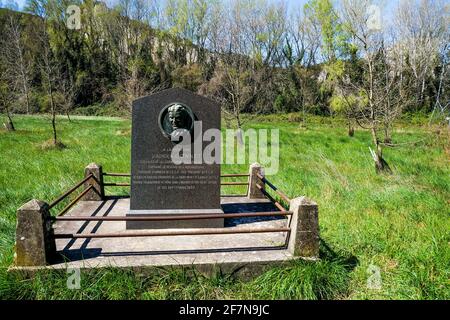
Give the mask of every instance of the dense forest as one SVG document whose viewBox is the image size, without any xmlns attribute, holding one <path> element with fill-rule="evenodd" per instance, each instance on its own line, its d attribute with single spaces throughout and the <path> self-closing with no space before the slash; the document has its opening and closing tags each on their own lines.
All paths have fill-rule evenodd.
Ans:
<svg viewBox="0 0 450 320">
<path fill-rule="evenodd" d="M 219 100 L 225 114 L 232 116 L 241 127 L 241 113 L 304 112 L 324 115 L 341 114 L 347 118 L 350 136 L 356 126 L 371 130 L 375 149 L 373 156 L 382 168 L 381 143 L 391 144 L 390 131 L 395 120 L 406 112 L 431 113 L 445 119 L 449 98 L 449 5 L 444 1 L 400 1 L 388 21 L 381 14 L 380 7 L 368 0 L 309 0 L 305 5 L 289 9 L 284 1 L 248 0 L 120 0 L 113 6 L 98 1 L 28 0 L 22 12 L 0 8 L 0 105 L 9 119 L 8 128 L 14 129 L 12 113 L 30 113 L 113 115 L 127 115 L 135 98 L 172 87 L 182 87 Z"/>
</svg>

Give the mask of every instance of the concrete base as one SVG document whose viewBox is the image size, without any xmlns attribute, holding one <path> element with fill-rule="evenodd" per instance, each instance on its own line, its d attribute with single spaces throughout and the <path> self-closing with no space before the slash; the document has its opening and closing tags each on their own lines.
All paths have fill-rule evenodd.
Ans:
<svg viewBox="0 0 450 320">
<path fill-rule="evenodd" d="M 192 228 L 224 228 L 224 219 L 206 219 L 204 220 L 185 220 L 163 221 L 126 221 L 126 229 L 132 230 L 145 229 L 149 229 Z M 125 216 L 136 217 L 140 217 L 144 216 L 149 217 L 154 217 L 175 215 L 180 216 L 180 213 L 191 212 L 196 215 L 205 214 L 224 214 L 223 209 L 211 209 L 207 210 L 197 209 L 191 209 L 189 210 L 132 210 Z M 162 214 L 156 214 L 158 213 L 164 213 Z"/>
<path fill-rule="evenodd" d="M 136 270 L 154 270 L 162 268 L 194 268 L 199 271 L 208 274 L 218 270 L 228 273 L 232 273 L 242 278 L 250 278 L 262 272 L 269 266 L 283 263 L 295 258 L 286 250 L 286 233 L 257 233 L 189 236 L 167 236 L 124 238 L 59 239 L 55 240 L 60 259 L 50 266 L 36 267 L 14 267 L 10 270 L 19 270 L 32 273 L 36 270 L 48 268 L 62 269 L 69 268 L 98 268 L 111 266 L 129 268 Z M 118 198 L 104 201 L 81 201 L 66 215 L 83 216 L 124 216 L 129 211 L 129 198 Z M 55 233 L 83 233 L 134 232 L 133 230 L 126 230 L 126 223 L 114 221 L 101 222 L 65 221 L 59 221 L 54 224 Z M 244 197 L 227 197 L 221 199 L 221 205 L 225 214 L 233 212 L 247 212 L 278 211 L 273 205 L 265 199 L 250 200 Z M 251 228 L 286 227 L 287 219 L 276 217 L 253 217 L 251 218 L 225 219 L 225 228 Z"/>
</svg>

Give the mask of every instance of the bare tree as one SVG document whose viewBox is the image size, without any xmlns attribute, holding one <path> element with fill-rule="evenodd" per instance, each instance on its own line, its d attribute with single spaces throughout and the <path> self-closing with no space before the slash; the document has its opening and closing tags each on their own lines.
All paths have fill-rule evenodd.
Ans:
<svg viewBox="0 0 450 320">
<path fill-rule="evenodd" d="M 407 59 L 406 67 L 410 72 L 415 80 L 412 86 L 415 99 L 415 108 L 416 110 L 424 104 L 425 100 L 425 90 L 430 79 L 439 77 L 434 74 L 436 68 L 440 63 L 440 48 L 443 43 L 448 43 L 449 30 L 448 23 L 449 7 L 444 0 L 439 0 L 432 1 L 424 0 L 412 0 L 410 1 L 401 1 L 396 11 L 396 15 L 395 24 L 399 34 L 398 45 L 402 50 L 401 55 Z"/>
<path fill-rule="evenodd" d="M 55 98 L 55 95 L 58 82 L 61 80 L 59 66 L 50 46 L 49 38 L 47 30 L 46 21 L 41 21 L 40 25 L 41 29 L 39 35 L 41 43 L 42 52 L 41 53 L 41 58 L 39 62 L 39 67 L 41 72 L 43 84 L 48 96 L 50 106 L 51 116 L 51 120 L 53 135 L 52 142 L 53 146 L 61 147 L 65 146 L 57 139 L 56 118 L 57 106 Z"/>
<path fill-rule="evenodd" d="M 231 115 L 236 121 L 239 131 L 242 125 L 241 113 L 246 104 L 254 97 L 250 89 L 249 80 L 251 75 L 250 70 L 249 57 L 245 54 L 249 52 L 246 40 L 244 37 L 244 29 L 243 10 L 242 3 L 235 1 L 232 9 L 228 12 L 221 7 L 216 7 L 214 13 L 216 16 L 213 20 L 215 24 L 215 31 L 212 35 L 212 44 L 218 58 L 218 61 L 212 78 L 207 85 L 202 86 L 199 91 L 220 101 L 222 105 L 222 109 L 227 115 Z"/>
<path fill-rule="evenodd" d="M 0 108 L 3 112 L 7 118 L 7 122 L 3 124 L 7 131 L 15 131 L 15 127 L 12 119 L 11 112 L 11 105 L 14 99 L 13 93 L 10 89 L 10 85 L 8 83 L 8 77 L 5 76 L 5 70 L 0 68 Z"/>
<path fill-rule="evenodd" d="M 449 112 L 448 108 L 450 104 L 449 92 L 444 89 L 449 88 L 450 84 L 448 75 L 450 67 L 450 44 L 444 43 L 441 55 L 441 68 L 437 90 L 435 103 L 433 109 L 432 113 L 430 117 L 429 124 L 432 123 L 436 116 L 442 120 L 448 120 L 447 115 L 448 117 Z"/>
<path fill-rule="evenodd" d="M 303 115 L 302 120 L 304 126 L 306 121 L 307 103 L 306 99 L 307 83 L 309 80 L 301 76 L 306 74 L 306 70 L 316 63 L 316 56 L 321 43 L 320 33 L 316 24 L 305 16 L 300 8 L 292 12 L 286 24 L 285 41 L 283 50 L 284 60 L 283 67 L 287 69 L 289 78 L 297 93 L 295 103 L 301 108 Z"/>
<path fill-rule="evenodd" d="M 70 117 L 70 113 L 74 107 L 74 102 L 76 94 L 74 86 L 70 79 L 68 75 L 63 75 L 62 79 L 60 79 L 58 89 L 62 96 L 61 109 L 66 115 L 69 121 L 71 121 Z"/>
<path fill-rule="evenodd" d="M 17 100 L 24 100 L 25 111 L 28 115 L 31 111 L 30 99 L 31 65 L 31 59 L 27 59 L 25 56 L 25 47 L 23 43 L 21 26 L 19 17 L 15 15 L 10 15 L 7 23 L 5 32 L 6 36 L 1 42 L 2 51 L 1 52 L 4 58 L 4 64 L 5 62 L 7 76 L 11 85 L 11 90 L 16 93 L 19 99 Z"/>
<path fill-rule="evenodd" d="M 229 8 L 225 8 L 223 4 L 215 3 L 208 12 L 209 30 L 206 43 L 212 52 L 209 59 L 214 65 L 214 71 L 209 82 L 200 87 L 199 91 L 221 101 L 224 114 L 234 119 L 239 133 L 244 121 L 241 113 L 259 113 L 270 109 L 277 94 L 277 85 L 279 69 L 283 67 L 285 59 L 283 49 L 286 38 L 286 7 L 282 1 L 274 3 L 264 0 L 250 0 L 238 1 L 229 1 Z"/>
<path fill-rule="evenodd" d="M 384 143 L 380 137 L 380 131 L 385 133 L 385 140 L 389 143 L 390 137 L 388 130 L 400 114 L 401 106 L 398 87 L 399 80 L 398 75 L 392 64 L 388 58 L 388 51 L 385 44 L 386 40 L 384 31 L 371 28 L 368 23 L 369 18 L 367 9 L 370 4 L 368 0 L 363 1 L 347 0 L 343 2 L 342 11 L 342 17 L 346 22 L 347 30 L 352 37 L 353 43 L 357 47 L 363 62 L 363 77 L 361 82 L 352 81 L 350 77 L 347 80 L 349 86 L 353 86 L 355 92 L 359 92 L 359 100 L 355 114 L 355 120 L 362 127 L 369 130 L 371 134 L 374 150 L 370 149 L 375 165 L 377 172 L 383 172 L 390 171 L 389 166 L 383 157 L 383 147 Z"/>
</svg>

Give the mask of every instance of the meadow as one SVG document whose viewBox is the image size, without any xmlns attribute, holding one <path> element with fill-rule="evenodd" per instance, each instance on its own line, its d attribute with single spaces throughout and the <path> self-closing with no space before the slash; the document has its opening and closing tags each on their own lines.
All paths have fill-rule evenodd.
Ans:
<svg viewBox="0 0 450 320">
<path fill-rule="evenodd" d="M 193 272 L 168 270 L 161 276 L 136 274 L 131 271 L 112 268 L 82 273 L 81 290 L 71 290 L 66 287 L 67 272 L 42 272 L 30 279 L 6 271 L 13 262 L 16 209 L 29 200 L 35 198 L 50 202 L 82 178 L 84 166 L 91 162 L 101 163 L 108 172 L 130 172 L 130 121 L 125 119 L 100 117 L 72 117 L 71 121 L 64 117 L 58 117 L 58 129 L 61 140 L 66 147 L 62 149 L 48 148 L 47 142 L 51 137 L 51 124 L 46 116 L 14 116 L 17 132 L 10 132 L 0 129 L 0 299 L 450 299 L 450 252 L 449 248 L 450 212 L 450 155 L 449 132 L 447 128 L 431 129 L 420 121 L 404 121 L 396 126 L 393 136 L 394 142 L 421 141 L 416 145 L 406 144 L 400 147 L 386 149 L 384 155 L 392 169 L 392 174 L 376 174 L 369 150 L 370 136 L 367 131 L 357 130 L 354 137 L 347 136 L 345 123 L 337 118 L 309 117 L 305 125 L 300 125 L 295 114 L 252 117 L 246 123 L 245 128 L 278 128 L 280 132 L 280 171 L 269 179 L 290 197 L 306 195 L 318 202 L 321 239 L 321 260 L 317 262 L 296 261 L 284 267 L 273 268 L 251 281 L 244 282 L 219 273 L 209 278 Z M 247 172 L 248 164 L 221 167 L 224 173 Z M 374 270 L 378 270 L 381 278 L 380 288 L 368 286 Z M 127 194 L 127 189 L 107 189 L 108 194 Z"/>
</svg>

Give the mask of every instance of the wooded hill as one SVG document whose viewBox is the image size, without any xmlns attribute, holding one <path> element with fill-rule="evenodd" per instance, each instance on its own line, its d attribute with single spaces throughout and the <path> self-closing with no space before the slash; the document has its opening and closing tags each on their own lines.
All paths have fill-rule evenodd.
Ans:
<svg viewBox="0 0 450 320">
<path fill-rule="evenodd" d="M 23 14 L 0 8 L 1 65 L 1 106 L 17 113 L 55 112 L 84 112 L 125 115 L 129 112 L 131 101 L 140 96 L 174 86 L 187 88 L 218 100 L 239 121 L 240 112 L 261 113 L 303 111 L 321 114 L 342 113 L 360 123 L 374 113 L 379 113 L 380 122 L 389 122 L 386 117 L 395 117 L 406 111 L 432 112 L 438 101 L 443 106 L 448 100 L 448 80 L 444 75 L 448 68 L 448 6 L 442 1 L 412 1 L 401 4 L 394 14 L 395 20 L 387 27 L 371 29 L 365 1 L 347 0 L 334 7 L 330 0 L 310 0 L 305 6 L 288 13 L 283 2 L 251 0 L 226 2 L 210 0 L 174 0 L 162 2 L 147 0 L 121 0 L 114 8 L 108 8 L 101 2 L 89 0 L 76 2 L 80 9 L 80 30 L 67 27 L 75 15 L 66 8 L 75 2 L 64 0 L 29 0 Z"/>
</svg>

